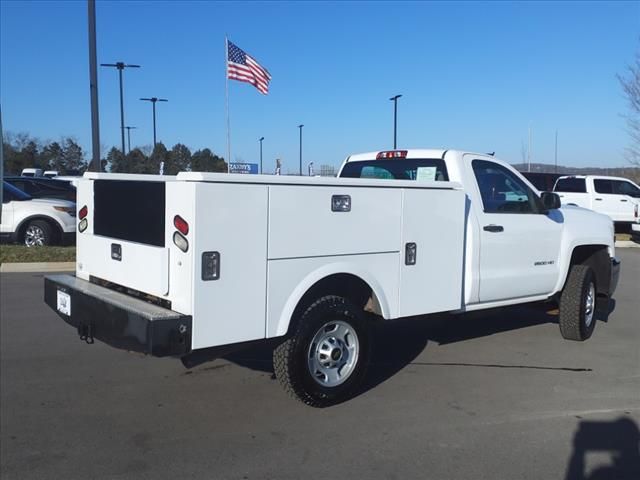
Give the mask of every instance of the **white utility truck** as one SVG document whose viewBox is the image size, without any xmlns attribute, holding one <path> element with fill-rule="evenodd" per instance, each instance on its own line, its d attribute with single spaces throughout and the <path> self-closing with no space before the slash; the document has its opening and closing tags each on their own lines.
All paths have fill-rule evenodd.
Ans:
<svg viewBox="0 0 640 480">
<path fill-rule="evenodd" d="M 235 346 L 279 338 L 274 354 L 274 371 L 288 392 L 309 405 L 326 406 L 350 397 L 362 381 L 371 349 L 369 330 L 372 321 L 443 312 L 462 312 L 537 301 L 560 301 L 560 331 L 566 339 L 585 340 L 592 334 L 596 320 L 596 306 L 609 298 L 617 283 L 620 262 L 615 258 L 613 224 L 608 217 L 577 207 L 561 208 L 556 193 L 539 193 L 511 166 L 487 155 L 450 150 L 413 150 L 380 151 L 351 156 L 344 162 L 338 178 L 295 177 L 184 172 L 172 177 L 87 172 L 78 187 L 77 275 L 54 275 L 45 278 L 45 302 L 90 343 L 97 339 L 115 347 L 153 355 L 180 357 L 188 367 L 208 352 L 210 358 Z"/>
<path fill-rule="evenodd" d="M 608 216 L 616 223 L 631 225 L 631 230 L 640 234 L 640 187 L 629 179 L 618 177 L 586 175 L 575 175 L 573 176 L 562 176 L 557 179 L 553 191 L 559 194 L 562 204 L 570 204 L 590 209 Z"/>
</svg>

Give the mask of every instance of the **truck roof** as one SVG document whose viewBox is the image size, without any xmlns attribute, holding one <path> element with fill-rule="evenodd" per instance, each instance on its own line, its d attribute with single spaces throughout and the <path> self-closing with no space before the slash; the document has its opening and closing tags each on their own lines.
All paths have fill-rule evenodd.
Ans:
<svg viewBox="0 0 640 480">
<path fill-rule="evenodd" d="M 558 178 L 559 179 L 570 178 L 579 178 L 584 179 L 591 178 L 595 179 L 616 180 L 633 181 L 627 178 L 623 177 L 612 176 L 598 175 L 563 175 Z"/>
</svg>

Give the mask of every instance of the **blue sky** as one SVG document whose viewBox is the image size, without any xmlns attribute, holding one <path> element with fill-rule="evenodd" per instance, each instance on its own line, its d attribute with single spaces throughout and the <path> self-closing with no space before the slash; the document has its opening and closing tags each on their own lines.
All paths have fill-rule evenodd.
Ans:
<svg viewBox="0 0 640 480">
<path fill-rule="evenodd" d="M 338 165 L 348 153 L 391 148 L 393 137 L 393 106 L 388 97 L 402 93 L 398 106 L 398 147 L 445 147 L 490 152 L 513 163 L 521 161 L 529 124 L 532 130 L 532 161 L 553 163 L 555 130 L 559 131 L 559 164 L 574 166 L 625 166 L 623 153 L 628 141 L 623 117 L 627 107 L 616 77 L 632 60 L 640 44 L 640 2 L 195 2 L 159 1 L 153 2 L 97 1 L 98 61 L 105 64 L 121 61 L 143 65 L 141 69 L 125 71 L 125 123 L 139 128 L 132 132 L 132 145 L 152 144 L 151 105 L 137 98 L 153 96 L 168 98 L 170 102 L 158 105 L 158 138 L 169 146 L 181 142 L 193 149 L 207 147 L 226 157 L 224 34 L 268 69 L 273 76 L 268 97 L 247 84 L 230 80 L 231 144 L 233 161 L 258 162 L 258 138 L 264 136 L 265 170 L 281 157 L 285 171 L 298 169 L 298 124 L 304 124 L 304 163 Z M 89 151 L 91 145 L 86 1 L 1 1 L 0 94 L 4 131 L 30 133 L 46 141 L 71 134 Z M 101 143 L 108 147 L 120 145 L 117 70 L 101 68 L 99 72 Z"/>
</svg>

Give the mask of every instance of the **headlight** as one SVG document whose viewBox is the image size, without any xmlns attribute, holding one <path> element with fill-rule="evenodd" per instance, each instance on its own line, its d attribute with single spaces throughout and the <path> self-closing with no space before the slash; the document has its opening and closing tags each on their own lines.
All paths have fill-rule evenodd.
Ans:
<svg viewBox="0 0 640 480">
<path fill-rule="evenodd" d="M 70 216 L 75 217 L 76 215 L 76 211 L 75 207 L 74 207 L 54 206 L 53 208 L 58 211 L 65 212 L 69 214 Z"/>
</svg>

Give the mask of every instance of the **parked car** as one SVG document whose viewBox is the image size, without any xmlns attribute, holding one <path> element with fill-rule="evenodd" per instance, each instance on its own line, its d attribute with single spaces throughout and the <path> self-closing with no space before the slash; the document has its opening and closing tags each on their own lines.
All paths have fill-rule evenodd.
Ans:
<svg viewBox="0 0 640 480">
<path fill-rule="evenodd" d="M 53 179 L 42 177 L 6 176 L 4 180 L 34 198 L 55 198 L 67 200 L 75 202 L 76 198 L 76 188 L 68 181 L 57 179 Z"/>
<path fill-rule="evenodd" d="M 563 204 L 580 206 L 607 215 L 617 224 L 629 224 L 634 232 L 640 231 L 640 187 L 629 179 L 618 177 L 583 175 L 575 175 L 573 176 L 562 176 L 557 180 L 553 191 L 558 194 Z"/>
<path fill-rule="evenodd" d="M 21 173 L 22 176 L 33 177 L 41 177 L 43 174 L 43 170 L 39 168 L 24 168 Z"/>
<path fill-rule="evenodd" d="M 75 231 L 76 203 L 61 199 L 36 199 L 3 180 L 2 215 L 0 225 L 0 240 L 21 243 L 29 247 L 56 244 L 68 244 L 75 240 Z"/>
</svg>

